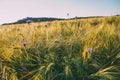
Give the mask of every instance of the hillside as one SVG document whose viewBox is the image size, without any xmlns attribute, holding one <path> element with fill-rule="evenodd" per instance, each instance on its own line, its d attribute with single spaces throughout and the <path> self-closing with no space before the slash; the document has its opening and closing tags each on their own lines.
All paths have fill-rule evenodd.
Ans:
<svg viewBox="0 0 120 80">
<path fill-rule="evenodd" d="M 4 23 L 3 25 L 18 24 L 26 23 L 27 20 L 31 20 L 33 22 L 41 22 L 50 21 L 61 20 L 65 20 L 61 18 L 53 18 L 43 17 L 39 18 L 27 17 L 28 18 L 24 18 L 12 23 Z"/>
<path fill-rule="evenodd" d="M 43 17 L 39 18 L 29 17 L 21 19 L 15 22 L 9 23 L 5 23 L 1 25 L 5 25 L 16 24 L 20 24 L 25 23 L 29 20 L 31 20 L 33 22 L 45 22 L 49 21 L 62 20 L 71 20 L 78 19 L 82 19 L 95 18 L 102 18 L 104 16 L 89 16 L 87 17 L 77 17 L 65 19 L 63 18 L 55 18 Z M 119 15 L 118 14 L 118 16 L 119 16 Z"/>
<path fill-rule="evenodd" d="M 110 16 L 108 17 L 103 17 L 83 19 L 55 21 L 39 22 L 28 24 L 18 24 L 4 25 L 0 27 L 0 80 L 119 80 L 120 78 L 120 16 Z"/>
</svg>

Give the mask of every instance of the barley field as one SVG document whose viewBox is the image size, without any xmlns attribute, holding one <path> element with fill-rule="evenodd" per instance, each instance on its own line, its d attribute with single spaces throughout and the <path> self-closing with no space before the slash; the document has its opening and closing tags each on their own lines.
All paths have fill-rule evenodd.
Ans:
<svg viewBox="0 0 120 80">
<path fill-rule="evenodd" d="M 120 80 L 120 16 L 107 16 L 109 17 L 95 18 L 82 19 L 70 20 L 57 21 L 47 22 L 40 22 L 28 24 L 20 24 L 8 25 L 0 26 L 0 80 Z"/>
</svg>

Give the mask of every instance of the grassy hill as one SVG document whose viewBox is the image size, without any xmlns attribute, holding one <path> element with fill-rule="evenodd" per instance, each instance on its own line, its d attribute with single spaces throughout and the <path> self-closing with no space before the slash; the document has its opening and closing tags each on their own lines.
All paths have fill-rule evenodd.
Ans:
<svg viewBox="0 0 120 80">
<path fill-rule="evenodd" d="M 112 16 L 110 17 L 81 19 L 71 20 L 58 21 L 48 22 L 42 22 L 27 24 L 21 24 L 9 25 L 1 26 L 0 29 L 0 80 L 119 80 L 120 78 L 120 16 Z"/>
<path fill-rule="evenodd" d="M 5 25 L 18 24 L 22 24 L 27 22 L 28 20 L 34 22 L 41 22 L 50 21 L 61 20 L 65 20 L 61 18 L 54 18 L 44 17 L 38 18 L 40 17 L 36 18 L 32 17 L 26 17 L 28 18 L 24 18 L 19 20 L 15 22 L 9 23 L 5 23 L 1 25 Z"/>
</svg>

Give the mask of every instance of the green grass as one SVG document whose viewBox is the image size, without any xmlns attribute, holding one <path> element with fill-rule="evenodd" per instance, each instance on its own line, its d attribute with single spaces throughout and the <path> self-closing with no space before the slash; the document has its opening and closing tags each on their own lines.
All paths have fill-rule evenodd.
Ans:
<svg viewBox="0 0 120 80">
<path fill-rule="evenodd" d="M 21 24 L 11 25 L 1 26 L 0 29 L 0 80 L 119 80 L 120 78 L 120 16 L 110 16 L 112 17 L 94 18 L 87 19 L 73 20 L 60 21 L 48 22 L 35 23 L 27 24 Z M 23 45 L 24 41 L 27 44 Z M 46 28 L 45 25 L 49 25 Z"/>
</svg>

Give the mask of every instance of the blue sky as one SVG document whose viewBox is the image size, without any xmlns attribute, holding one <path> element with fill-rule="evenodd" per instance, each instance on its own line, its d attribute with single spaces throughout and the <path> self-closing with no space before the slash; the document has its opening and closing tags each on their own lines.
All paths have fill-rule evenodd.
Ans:
<svg viewBox="0 0 120 80">
<path fill-rule="evenodd" d="M 120 14 L 120 8 L 119 3 L 120 5 L 120 0 L 0 0 L 0 24 L 10 22 L 15 22 L 17 20 L 27 17 L 50 17 L 65 18 L 67 17 L 67 13 L 71 14 L 70 15 L 70 17 L 74 17 L 76 16 L 80 17 L 87 16 L 108 16 L 118 14 Z"/>
</svg>

